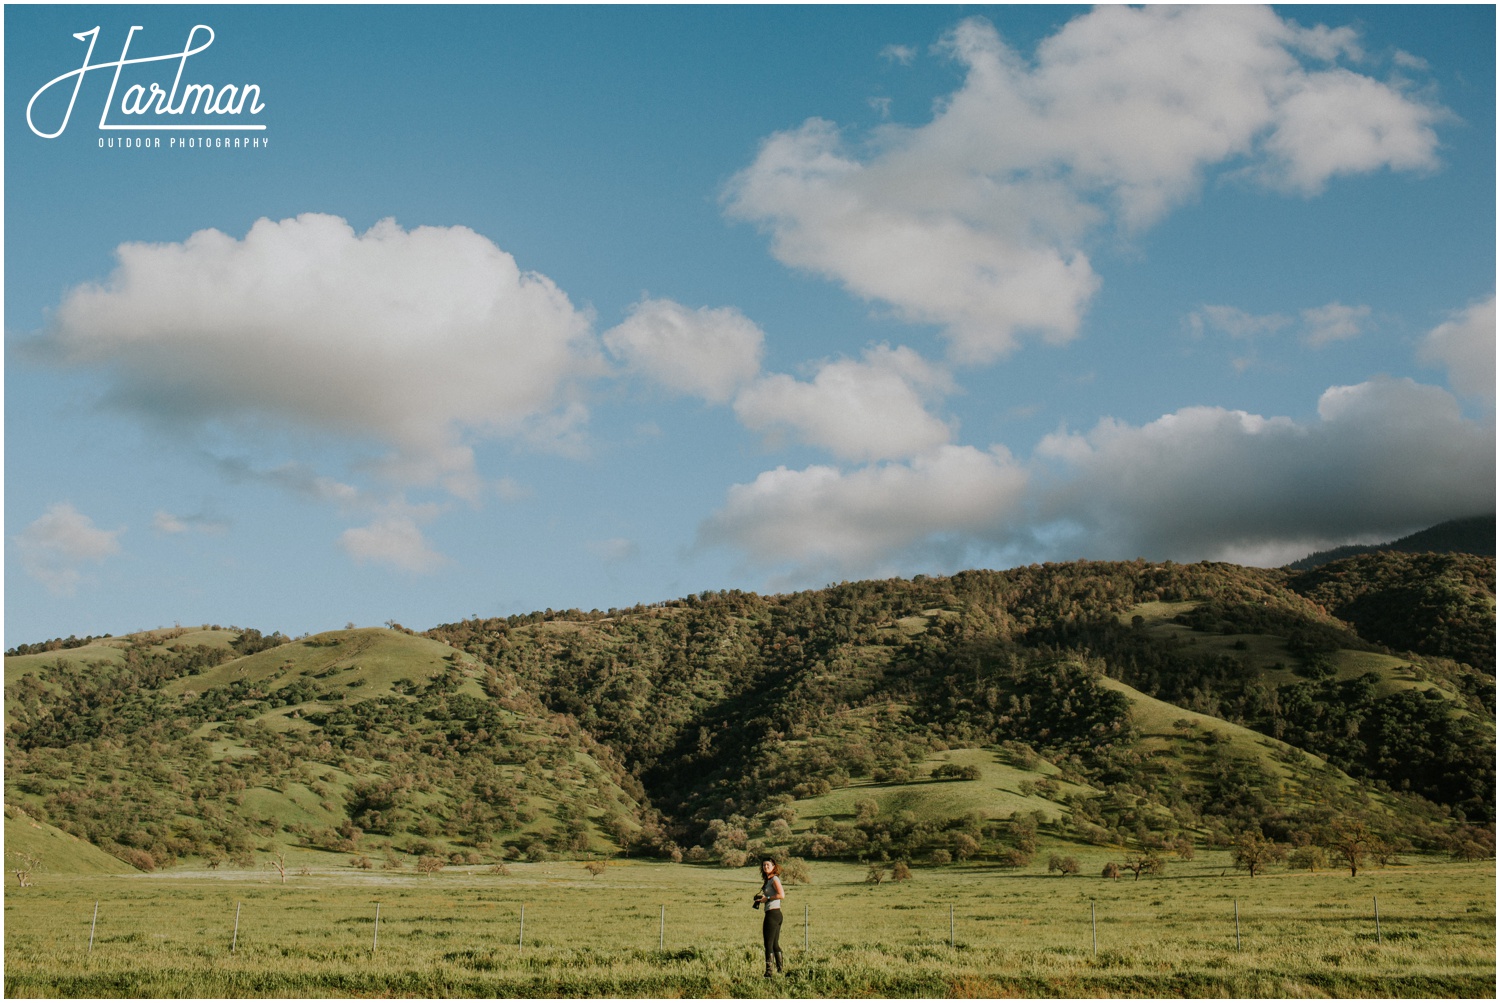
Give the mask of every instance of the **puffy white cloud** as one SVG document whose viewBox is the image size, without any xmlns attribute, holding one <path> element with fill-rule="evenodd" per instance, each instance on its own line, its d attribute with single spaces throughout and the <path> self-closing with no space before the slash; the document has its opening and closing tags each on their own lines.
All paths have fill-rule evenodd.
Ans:
<svg viewBox="0 0 1500 1003">
<path fill-rule="evenodd" d="M 89 517 L 80 513 L 70 502 L 57 502 L 14 538 L 22 567 L 32 577 L 41 583 L 54 595 L 71 596 L 86 579 L 79 565 L 97 564 L 121 551 L 118 539 L 124 529 L 104 530 L 97 527 Z"/>
<path fill-rule="evenodd" d="M 922 453 L 949 441 L 951 428 L 926 410 L 926 400 L 952 390 L 949 374 L 925 361 L 910 348 L 879 346 L 866 351 L 862 360 L 838 360 L 823 364 L 809 384 L 780 373 L 765 377 L 740 392 L 733 405 L 738 419 L 749 428 L 763 432 L 786 428 L 805 443 L 825 448 L 841 459 L 863 461 L 904 458 Z"/>
<path fill-rule="evenodd" d="M 478 492 L 469 441 L 495 436 L 525 436 L 544 426 L 549 436 L 566 436 L 587 414 L 567 393 L 574 380 L 600 372 L 589 319 L 547 277 L 522 271 L 510 255 L 464 227 L 419 227 L 408 231 L 385 219 L 361 235 L 336 216 L 308 214 L 279 221 L 259 220 L 241 240 L 215 230 L 199 231 L 181 243 L 120 245 L 118 267 L 105 283 L 74 287 L 57 309 L 43 346 L 57 361 L 107 370 L 115 401 L 181 428 L 222 427 L 255 439 L 267 428 L 290 428 L 380 445 L 388 450 L 383 472 L 402 483 L 438 483 L 467 498 Z"/>
<path fill-rule="evenodd" d="M 734 308 L 701 308 L 694 310 L 670 300 L 641 301 L 632 310 L 626 321 L 604 333 L 602 340 L 609 351 L 624 362 L 630 371 L 649 377 L 674 392 L 699 396 L 711 403 L 725 403 L 737 389 L 754 378 L 759 372 L 765 338 L 759 327 Z"/>
<path fill-rule="evenodd" d="M 959 358 L 982 361 L 1008 351 L 1018 330 L 1039 330 L 1052 340 L 1065 341 L 1075 334 L 1083 306 L 1098 285 L 1084 253 L 1062 251 L 1026 234 L 1027 221 L 1019 215 L 1053 199 L 1043 184 L 1023 193 L 1019 184 L 986 200 L 987 182 L 959 177 L 950 169 L 924 178 L 925 164 L 870 169 L 842 153 L 840 137 L 831 123 L 813 119 L 797 131 L 776 135 L 764 145 L 754 165 L 734 179 L 728 207 L 731 215 L 764 223 L 772 234 L 772 253 L 782 262 L 835 278 L 860 297 L 888 302 L 904 320 L 944 324 Z M 962 202 L 962 195 L 975 202 L 1010 203 L 990 221 L 970 221 L 955 207 L 925 206 L 929 200 Z"/>
<path fill-rule="evenodd" d="M 1334 342 L 1353 339 L 1363 333 L 1364 325 L 1371 312 L 1370 307 L 1363 305 L 1348 306 L 1338 302 L 1331 302 L 1323 306 L 1303 310 L 1301 314 L 1304 325 L 1303 341 L 1311 347 L 1321 347 Z"/>
<path fill-rule="evenodd" d="M 1453 314 L 1450 319 L 1427 333 L 1419 348 L 1419 359 L 1427 365 L 1446 367 L 1450 384 L 1459 394 L 1495 399 L 1496 299 L 1492 296 Z"/>
<path fill-rule="evenodd" d="M 1401 90 L 1333 64 L 1360 54 L 1350 29 L 1301 28 L 1265 7 L 1199 6 L 1195 7 L 1102 7 L 1072 20 L 1025 59 L 1003 43 L 988 21 L 963 21 L 944 43 L 966 70 L 965 81 L 921 127 L 882 126 L 862 144 L 848 143 L 833 124 L 817 119 L 768 138 L 754 162 L 734 178 L 725 193 L 728 213 L 764 227 L 779 261 L 835 279 L 859 297 L 888 304 L 902 319 L 943 325 L 959 361 L 985 361 L 1008 353 L 1025 332 L 1059 343 L 1073 338 L 1098 282 L 1084 249 L 1090 236 L 1111 220 L 1126 229 L 1145 227 L 1196 193 L 1214 166 L 1298 191 L 1313 192 L 1336 175 L 1379 169 L 1426 169 L 1436 165 L 1434 124 L 1443 112 Z"/>
<path fill-rule="evenodd" d="M 796 470 L 779 467 L 729 490 L 725 506 L 700 528 L 700 543 L 728 545 L 743 550 L 756 564 L 793 564 L 807 574 L 823 570 L 863 573 L 924 548 L 943 545 L 941 538 L 989 533 L 1015 511 L 1026 486 L 1027 475 L 1001 446 L 985 452 L 966 446 L 944 445 L 907 463 L 874 465 L 847 472 L 825 465 Z"/>
<path fill-rule="evenodd" d="M 1430 126 L 1439 115 L 1431 107 L 1416 103 L 1388 85 L 1341 68 L 1300 75 L 1279 104 L 1275 130 L 1265 144 L 1273 159 L 1267 173 L 1285 184 L 1308 193 L 1316 193 L 1333 176 L 1372 171 L 1386 166 L 1398 170 L 1432 169 L 1437 166 L 1435 134 Z"/>
<path fill-rule="evenodd" d="M 1069 549 L 1060 556 L 1228 559 L 1257 551 L 1296 557 L 1320 546 L 1374 534 L 1397 534 L 1459 516 L 1491 511 L 1494 505 L 1494 428 L 1464 419 L 1451 393 L 1410 381 L 1385 379 L 1327 390 L 1318 401 L 1318 420 L 1304 423 L 1212 407 L 1187 408 L 1139 427 L 1107 419 L 1085 434 L 1061 433 L 1045 438 L 1035 451 L 1040 462 L 1053 461 L 1050 478 L 1038 478 L 1037 519 L 1057 526 Z"/>
<path fill-rule="evenodd" d="M 1107 418 L 1085 433 L 1058 432 L 1042 439 L 1025 465 L 998 448 L 988 452 L 950 444 L 909 461 L 847 470 L 823 465 L 796 471 L 779 468 L 730 489 L 723 508 L 700 528 L 700 541 L 741 549 L 753 563 L 783 567 L 798 584 L 814 584 L 830 569 L 854 576 L 913 569 L 915 561 L 940 557 L 949 571 L 993 555 L 1011 562 L 1086 558 L 1217 559 L 1279 564 L 1335 544 L 1389 538 L 1448 519 L 1494 510 L 1495 436 L 1493 425 L 1465 419 L 1450 392 L 1401 378 L 1327 389 L 1319 400 L 1316 419 L 1303 421 L 1211 407 L 1188 407 L 1138 427 Z"/>
<path fill-rule="evenodd" d="M 375 519 L 367 526 L 350 528 L 341 535 L 338 543 L 356 562 L 388 564 L 405 571 L 416 573 L 425 573 L 433 571 L 447 563 L 447 558 L 432 549 L 413 518 L 402 515 L 390 515 Z"/>
</svg>

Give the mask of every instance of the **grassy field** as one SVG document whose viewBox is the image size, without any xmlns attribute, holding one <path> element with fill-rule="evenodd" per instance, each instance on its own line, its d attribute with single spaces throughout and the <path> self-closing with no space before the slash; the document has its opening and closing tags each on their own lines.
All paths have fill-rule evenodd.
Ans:
<svg viewBox="0 0 1500 1003">
<path fill-rule="evenodd" d="M 789 888 L 783 939 L 789 970 L 775 981 L 760 978 L 759 914 L 748 907 L 756 882 L 754 871 L 618 860 L 594 878 L 578 863 L 510 864 L 508 876 L 454 868 L 435 875 L 327 870 L 279 880 L 273 871 L 174 872 L 124 876 L 38 874 L 35 887 L 6 889 L 5 988 L 7 996 L 1099 996 L 1493 996 L 1495 991 L 1495 866 L 1423 859 L 1362 874 L 1274 872 L 1252 879 L 1228 870 L 1222 853 L 1203 853 L 1194 862 L 1172 862 L 1165 876 L 1113 881 L 976 867 L 917 868 L 911 882 L 866 885 L 863 865 L 813 863 L 811 884 Z M 1084 875 L 1097 874 L 1106 856 L 1083 858 Z M 96 899 L 99 918 L 89 952 L 90 923 Z M 1378 896 L 1381 928 L 1377 939 L 1373 902 Z"/>
</svg>

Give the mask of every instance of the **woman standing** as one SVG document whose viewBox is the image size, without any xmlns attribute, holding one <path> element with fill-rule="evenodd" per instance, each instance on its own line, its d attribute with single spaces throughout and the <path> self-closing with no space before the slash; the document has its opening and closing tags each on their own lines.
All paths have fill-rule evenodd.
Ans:
<svg viewBox="0 0 1500 1003">
<path fill-rule="evenodd" d="M 764 905 L 763 936 L 766 964 L 764 977 L 769 978 L 773 976 L 773 961 L 777 972 L 781 972 L 783 965 L 783 955 L 779 945 L 779 937 L 783 916 L 781 907 L 784 891 L 780 878 L 780 869 L 774 860 L 767 859 L 762 861 L 761 870 L 763 881 L 760 892 L 755 896 L 753 904 L 758 908 Z"/>
</svg>

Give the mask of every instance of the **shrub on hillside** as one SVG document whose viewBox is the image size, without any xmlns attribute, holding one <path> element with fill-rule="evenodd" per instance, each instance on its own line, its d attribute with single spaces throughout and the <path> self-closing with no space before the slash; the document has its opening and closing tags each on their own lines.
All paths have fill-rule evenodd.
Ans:
<svg viewBox="0 0 1500 1003">
<path fill-rule="evenodd" d="M 789 857 L 780 862 L 782 880 L 786 884 L 810 884 L 811 880 L 809 867 L 806 861 L 797 857 Z"/>
</svg>

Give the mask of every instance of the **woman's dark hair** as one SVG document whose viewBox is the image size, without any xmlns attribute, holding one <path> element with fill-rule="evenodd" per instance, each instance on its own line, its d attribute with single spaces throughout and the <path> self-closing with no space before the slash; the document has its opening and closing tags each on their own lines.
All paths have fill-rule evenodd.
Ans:
<svg viewBox="0 0 1500 1003">
<path fill-rule="evenodd" d="M 781 870 L 778 863 L 772 859 L 768 858 L 762 861 L 761 867 L 763 874 L 766 863 L 771 865 L 770 876 L 775 876 L 779 877 Z"/>
</svg>

